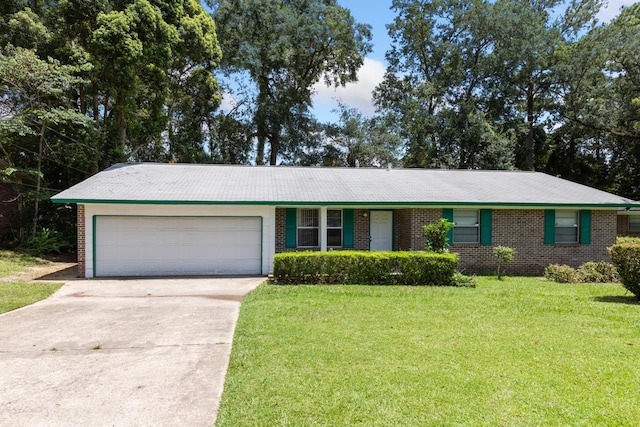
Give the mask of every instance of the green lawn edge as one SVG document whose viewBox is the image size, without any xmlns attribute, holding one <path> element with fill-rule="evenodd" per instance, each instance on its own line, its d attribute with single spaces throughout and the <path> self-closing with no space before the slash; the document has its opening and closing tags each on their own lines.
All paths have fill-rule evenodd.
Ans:
<svg viewBox="0 0 640 427">
<path fill-rule="evenodd" d="M 499 281 L 492 277 L 477 277 L 477 288 L 330 285 L 290 286 L 263 284 L 243 300 L 234 338 L 230 361 L 216 426 L 246 425 L 443 425 L 518 426 L 527 425 L 597 425 L 636 426 L 640 415 L 637 399 L 640 388 L 640 306 L 634 297 L 618 284 L 556 284 L 536 278 L 509 277 Z"/>
</svg>

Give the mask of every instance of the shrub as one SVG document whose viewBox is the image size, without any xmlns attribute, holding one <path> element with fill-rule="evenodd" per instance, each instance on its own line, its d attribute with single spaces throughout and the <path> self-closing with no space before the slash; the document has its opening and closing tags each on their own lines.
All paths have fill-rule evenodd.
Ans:
<svg viewBox="0 0 640 427">
<path fill-rule="evenodd" d="M 544 277 L 548 280 L 553 281 L 559 283 L 576 283 L 581 281 L 580 276 L 577 270 L 567 265 L 552 264 L 545 268 Z"/>
<path fill-rule="evenodd" d="M 475 288 L 477 283 L 476 284 L 476 280 L 474 276 L 467 276 L 457 271 L 454 274 L 453 281 L 455 285 L 455 286 L 462 287 L 470 287 Z"/>
<path fill-rule="evenodd" d="M 276 254 L 274 258 L 274 280 L 279 283 L 292 284 L 347 284 L 392 285 L 398 284 L 409 285 L 454 285 L 454 275 L 458 261 L 457 254 L 437 254 L 426 252 L 394 252 L 382 251 L 376 252 L 354 251 L 331 251 L 329 252 L 293 252 Z"/>
<path fill-rule="evenodd" d="M 449 246 L 446 235 L 454 225 L 454 223 L 446 219 L 442 218 L 437 222 L 426 225 L 423 226 L 423 231 L 422 236 L 425 237 L 425 250 L 429 252 L 441 253 L 446 252 L 448 246 Z"/>
<path fill-rule="evenodd" d="M 497 259 L 497 277 L 500 281 L 501 277 L 501 266 L 512 261 L 514 257 L 517 252 L 514 248 L 498 245 L 493 248 L 493 254 Z"/>
<path fill-rule="evenodd" d="M 22 246 L 32 255 L 40 256 L 55 253 L 60 254 L 65 249 L 69 248 L 70 245 L 61 234 L 54 230 L 43 228 L 35 233 L 35 235 L 28 237 L 24 242 Z"/>
<path fill-rule="evenodd" d="M 609 283 L 618 281 L 618 276 L 616 268 L 613 264 L 606 262 L 586 262 L 578 268 L 577 272 L 582 282 L 591 283 Z"/>
<path fill-rule="evenodd" d="M 624 236 L 617 236 L 616 241 L 616 243 L 640 243 L 640 237 Z"/>
<path fill-rule="evenodd" d="M 617 270 L 621 282 L 624 287 L 635 295 L 640 300 L 640 244 L 636 243 L 618 243 L 609 248 L 610 257 Z"/>
</svg>

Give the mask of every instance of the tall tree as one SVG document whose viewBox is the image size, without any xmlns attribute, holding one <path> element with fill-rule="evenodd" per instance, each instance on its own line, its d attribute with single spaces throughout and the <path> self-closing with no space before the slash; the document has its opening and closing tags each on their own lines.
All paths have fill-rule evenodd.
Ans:
<svg viewBox="0 0 640 427">
<path fill-rule="evenodd" d="M 338 5 L 336 0 L 207 0 L 214 11 L 214 18 L 218 25 L 218 33 L 223 53 L 223 64 L 229 72 L 247 72 L 258 93 L 255 100 L 256 106 L 252 120 L 255 126 L 255 136 L 257 140 L 257 154 L 256 163 L 263 164 L 265 160 L 265 145 L 270 146 L 269 163 L 276 164 L 283 145 L 282 137 L 303 122 L 311 104 L 313 85 L 322 79 L 328 85 L 343 85 L 356 79 L 356 72 L 363 63 L 364 56 L 371 48 L 369 41 L 371 36 L 369 27 L 355 22 L 348 10 Z"/>
<path fill-rule="evenodd" d="M 527 169 L 535 169 L 537 153 L 546 139 L 544 120 L 553 113 L 554 73 L 558 50 L 591 24 L 601 2 L 597 0 L 577 0 L 568 2 L 559 0 L 486 2 L 475 0 L 394 0 L 392 5 L 397 17 L 389 27 L 393 45 L 387 54 L 389 66 L 383 83 L 376 89 L 375 100 L 380 111 L 393 116 L 407 145 L 407 164 L 425 167 L 513 167 L 514 161 L 499 162 L 497 155 L 515 158 L 515 166 Z M 558 19 L 557 10 L 566 10 Z"/>
</svg>

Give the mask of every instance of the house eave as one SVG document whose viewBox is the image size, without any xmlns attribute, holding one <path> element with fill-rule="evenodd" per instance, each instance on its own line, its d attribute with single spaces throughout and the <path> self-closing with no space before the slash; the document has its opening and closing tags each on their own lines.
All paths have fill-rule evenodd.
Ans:
<svg viewBox="0 0 640 427">
<path fill-rule="evenodd" d="M 421 207 L 473 207 L 518 208 L 577 208 L 600 209 L 640 208 L 640 203 L 555 203 L 533 202 L 472 202 L 450 201 L 223 201 L 201 200 L 134 200 L 112 199 L 68 199 L 52 198 L 53 203 L 66 204 L 87 204 L 164 205 L 250 205 L 273 206 L 338 206 L 361 207 L 396 207 L 400 208 Z"/>
</svg>

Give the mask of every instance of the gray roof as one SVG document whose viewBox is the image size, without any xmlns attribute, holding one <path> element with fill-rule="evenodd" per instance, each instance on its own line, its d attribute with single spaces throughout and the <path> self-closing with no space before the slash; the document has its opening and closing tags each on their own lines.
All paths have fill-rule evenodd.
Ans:
<svg viewBox="0 0 640 427">
<path fill-rule="evenodd" d="M 539 206 L 640 207 L 640 203 L 632 200 L 538 172 L 412 169 L 334 168 L 289 167 L 135 163 L 115 165 L 60 193 L 51 199 L 56 203 L 145 203 L 194 204 L 254 204 L 287 205 L 323 204 L 330 205 L 470 205 Z"/>
</svg>

